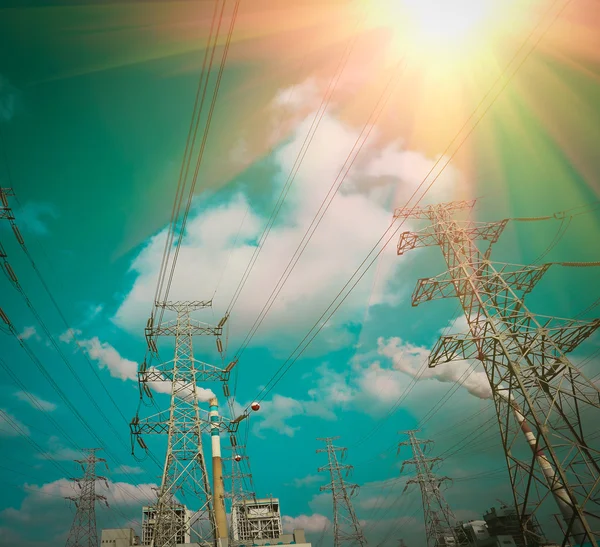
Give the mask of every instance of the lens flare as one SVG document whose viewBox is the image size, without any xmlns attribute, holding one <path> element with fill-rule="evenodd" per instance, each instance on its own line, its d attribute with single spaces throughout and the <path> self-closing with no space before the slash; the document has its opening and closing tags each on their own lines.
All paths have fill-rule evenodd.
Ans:
<svg viewBox="0 0 600 547">
<path fill-rule="evenodd" d="M 456 0 L 452 1 L 442 0 L 404 0 L 407 15 L 413 23 L 416 37 L 426 43 L 432 43 L 437 46 L 448 46 L 467 40 L 479 24 L 483 23 L 490 16 L 492 4 L 491 0 Z"/>
<path fill-rule="evenodd" d="M 508 29 L 512 32 L 516 31 L 515 25 L 523 21 L 524 9 L 517 10 L 517 0 L 372 0 L 370 22 L 373 26 L 386 27 L 392 31 L 397 50 L 410 55 L 430 58 L 437 58 L 445 61 L 461 61 L 487 47 L 498 32 Z"/>
</svg>

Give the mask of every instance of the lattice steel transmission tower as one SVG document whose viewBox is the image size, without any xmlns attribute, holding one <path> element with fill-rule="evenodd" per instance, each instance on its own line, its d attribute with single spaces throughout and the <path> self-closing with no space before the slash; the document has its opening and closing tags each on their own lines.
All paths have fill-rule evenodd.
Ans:
<svg viewBox="0 0 600 547">
<path fill-rule="evenodd" d="M 577 544 L 588 542 L 596 547 L 600 515 L 600 451 L 589 444 L 590 436 L 581 414 L 587 411 L 586 420 L 593 430 L 600 419 L 600 394 L 597 387 L 565 357 L 600 326 L 600 320 L 575 320 L 535 315 L 525 307 L 524 298 L 551 265 L 522 266 L 490 262 L 491 245 L 497 241 L 508 221 L 483 223 L 454 219 L 456 212 L 474 207 L 474 201 L 463 201 L 418 208 L 404 208 L 395 211 L 395 218 L 427 219 L 432 225 L 418 232 L 406 232 L 401 235 L 397 250 L 399 255 L 415 247 L 440 246 L 449 271 L 436 277 L 419 280 L 412 298 L 413 307 L 428 300 L 458 296 L 469 326 L 469 334 L 442 336 L 431 351 L 428 364 L 431 368 L 454 360 L 475 359 L 481 362 L 490 382 L 516 506 L 524 537 L 528 540 L 528 523 L 548 497 L 553 497 L 565 522 L 565 545 L 570 537 Z"/>
<path fill-rule="evenodd" d="M 414 465 L 416 469 L 416 477 L 408 480 L 405 487 L 405 491 L 410 484 L 418 484 L 421 491 L 427 543 L 427 547 L 453 547 L 458 546 L 460 542 L 453 525 L 456 520 L 440 489 L 440 484 L 450 480 L 447 476 L 439 477 L 433 472 L 434 465 L 443 459 L 439 457 L 426 457 L 424 448 L 433 444 L 432 440 L 420 440 L 416 438 L 417 430 L 403 432 L 410 438 L 406 441 L 400 442 L 398 446 L 410 446 L 413 453 L 413 459 L 403 461 L 401 473 L 406 465 Z"/>
<path fill-rule="evenodd" d="M 353 468 L 351 465 L 343 465 L 339 462 L 345 458 L 346 448 L 333 446 L 333 441 L 340 437 L 329 437 L 316 439 L 326 443 L 326 448 L 317 450 L 316 453 L 327 453 L 329 464 L 319 468 L 317 472 L 329 471 L 331 480 L 329 484 L 320 487 L 320 491 L 332 491 L 333 501 L 334 547 L 339 547 L 343 545 L 358 545 L 362 547 L 368 545 L 352 506 L 351 499 L 358 491 L 358 485 L 346 483 L 342 474 L 343 470 L 347 477 Z M 337 455 L 338 451 L 341 455 L 339 461 Z"/>
<path fill-rule="evenodd" d="M 159 361 L 156 341 L 158 337 L 175 337 L 174 359 L 150 366 L 144 361 L 140 366 L 138 374 L 141 391 L 151 398 L 150 385 L 155 382 L 169 382 L 171 400 L 169 409 L 142 419 L 137 414 L 131 424 L 132 434 L 143 449 L 147 448 L 141 434 L 162 434 L 169 435 L 163 473 L 156 505 L 156 518 L 152 547 L 174 547 L 177 535 L 181 535 L 182 520 L 176 517 L 182 506 L 176 500 L 176 494 L 182 493 L 199 502 L 200 506 L 189 525 L 198 538 L 193 540 L 214 543 L 218 534 L 213 502 L 202 444 L 202 431 L 210 429 L 209 416 L 199 408 L 198 393 L 198 382 L 227 381 L 232 365 L 224 369 L 202 362 L 194 357 L 193 341 L 195 336 L 216 336 L 218 349 L 225 317 L 216 327 L 191 318 L 192 312 L 210 307 L 211 301 L 157 302 L 158 309 L 176 312 L 176 319 L 160 321 L 155 325 L 153 316 L 149 319 L 145 331 L 151 357 Z M 200 531 L 192 526 L 208 522 L 208 533 L 203 527 Z"/>
<path fill-rule="evenodd" d="M 246 537 L 247 535 L 248 527 L 244 517 L 245 513 L 240 509 L 244 504 L 245 501 L 256 499 L 255 492 L 251 491 L 253 487 L 252 482 L 252 476 L 249 470 L 244 471 L 242 468 L 243 463 L 248 461 L 248 457 L 245 453 L 245 446 L 237 444 L 233 435 L 231 440 L 236 443 L 224 448 L 231 449 L 231 456 L 224 459 L 227 464 L 228 471 L 222 476 L 226 483 L 226 491 L 225 496 L 230 502 L 231 525 L 229 531 L 229 545 L 235 545 L 240 542 L 245 542 L 249 539 L 255 539 Z"/>
<path fill-rule="evenodd" d="M 102 479 L 108 488 L 107 478 L 96 475 L 96 464 L 102 462 L 106 465 L 105 459 L 96 457 L 96 452 L 101 449 L 95 448 L 83 450 L 88 455 L 83 460 L 74 460 L 81 465 L 85 476 L 81 478 L 72 478 L 78 485 L 81 491 L 80 496 L 70 496 L 66 498 L 74 502 L 76 506 L 76 514 L 66 542 L 66 547 L 98 547 L 98 541 L 95 512 L 95 503 L 100 500 L 108 506 L 106 497 L 95 493 L 95 482 Z"/>
</svg>

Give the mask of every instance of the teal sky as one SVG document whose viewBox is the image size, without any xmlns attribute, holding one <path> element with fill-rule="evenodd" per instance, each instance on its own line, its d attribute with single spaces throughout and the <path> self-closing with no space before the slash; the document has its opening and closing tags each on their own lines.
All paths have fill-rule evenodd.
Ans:
<svg viewBox="0 0 600 547">
<path fill-rule="evenodd" d="M 135 371 L 146 350 L 143 330 L 151 305 L 200 72 L 212 2 L 0 2 L 0 185 L 16 190 L 11 206 L 33 260 L 84 349 L 81 353 L 64 335 L 67 329 L 6 222 L 0 225 L 0 240 L 23 289 L 61 352 L 6 277 L 0 277 L 0 306 L 66 399 L 62 399 L 15 339 L 0 330 L 0 365 L 12 371 L 1 376 L 0 408 L 20 426 L 20 435 L 0 414 L 0 546 L 62 546 L 74 515 L 67 478 L 76 474 L 77 447 L 102 446 L 108 463 L 110 509 L 98 508 L 98 527 L 139 527 L 141 505 L 151 499 L 161 470 L 150 460 L 138 461 L 131 456 L 128 422 L 137 412 L 139 397 Z M 398 470 L 410 452 L 395 453 L 400 431 L 422 426 L 421 437 L 435 440 L 434 453 L 448 456 L 439 472 L 456 480 L 445 495 L 459 519 L 473 519 L 511 495 L 490 400 L 485 398 L 486 379 L 480 367 L 461 386 L 456 382 L 468 365 L 456 363 L 413 386 L 412 378 L 442 331 L 465 328 L 456 299 L 411 306 L 410 297 L 417 280 L 444 272 L 441 250 L 432 248 L 395 256 L 396 237 L 333 317 L 242 428 L 257 494 L 279 496 L 286 528 L 304 527 L 315 545 L 332 515 L 331 497 L 318 491 L 328 479 L 315 471 L 326 462 L 316 438 L 337 435 L 355 469 L 351 480 L 363 486 L 354 503 L 371 545 L 425 544 L 420 495 L 414 487 L 406 492 Z M 397 81 L 373 130 L 268 315 L 238 362 L 237 404 L 241 408 L 252 402 L 332 301 L 391 222 L 394 207 L 402 207 L 446 147 L 526 36 L 534 15 L 495 57 L 495 64 L 463 67 L 449 86 L 418 60 L 397 50 L 390 28 L 360 28 L 350 55 L 271 232 L 229 320 L 228 356 L 236 352 L 277 282 L 361 132 L 390 75 Z M 288 177 L 354 28 L 355 1 L 247 2 L 242 0 L 170 297 L 193 300 L 213 297 L 214 307 L 197 318 L 216 323 L 224 313 Z M 491 256 L 500 262 L 600 261 L 600 156 L 597 152 L 600 122 L 600 45 L 593 32 L 593 5 L 583 1 L 563 13 L 490 106 L 425 197 L 422 203 L 479 197 L 473 218 L 480 221 L 542 216 L 584 205 L 570 221 L 510 222 Z M 575 317 L 600 298 L 598 269 L 553 267 L 527 299 L 531 311 L 546 315 Z M 572 357 L 591 377 L 599 372 L 597 334 L 575 351 Z M 196 343 L 197 358 L 218 361 L 213 339 Z M 159 461 L 164 453 L 164 439 L 147 440 Z M 567 45 L 565 29 L 581 37 L 577 46 Z M 169 397 L 155 393 L 156 404 L 164 408 Z M 216 393 L 225 408 L 220 385 L 206 385 Z M 173 348 L 165 342 L 160 351 L 166 360 Z M 400 231 L 425 227 L 414 221 Z M 322 545 L 333 544 L 328 527 Z M 94 435 L 74 415 L 76 409 Z"/>
</svg>

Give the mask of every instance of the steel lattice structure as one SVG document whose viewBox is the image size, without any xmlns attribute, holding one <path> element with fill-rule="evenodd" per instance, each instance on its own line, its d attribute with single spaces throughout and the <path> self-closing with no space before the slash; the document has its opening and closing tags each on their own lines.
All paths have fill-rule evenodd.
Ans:
<svg viewBox="0 0 600 547">
<path fill-rule="evenodd" d="M 432 440 L 420 440 L 416 438 L 417 430 L 403 432 L 410 438 L 406 441 L 400 442 L 398 446 L 410 446 L 413 453 L 413 459 L 404 461 L 400 472 L 402 473 L 406 465 L 415 465 L 417 475 L 406 482 L 405 490 L 412 484 L 418 484 L 421 491 L 424 516 L 427 547 L 455 547 L 461 543 L 454 529 L 455 518 L 449 506 L 441 493 L 440 484 L 450 480 L 448 476 L 438 477 L 433 471 L 434 466 L 443 459 L 436 457 L 426 457 L 424 447 L 433 445 Z"/>
<path fill-rule="evenodd" d="M 223 475 L 223 479 L 228 482 L 229 488 L 225 489 L 225 497 L 230 500 L 230 504 L 231 524 L 229 530 L 229 545 L 235 545 L 241 541 L 255 538 L 248 537 L 247 529 L 248 527 L 244 521 L 243 515 L 239 508 L 248 500 L 256 499 L 255 493 L 248 490 L 245 486 L 245 481 L 251 481 L 251 473 L 245 472 L 242 468 L 242 463 L 248 460 L 248 456 L 245 453 L 245 446 L 235 443 L 228 447 L 224 447 L 231 450 L 231 456 L 223 459 L 228 463 L 228 472 Z M 232 435 L 232 440 L 236 438 Z"/>
<path fill-rule="evenodd" d="M 70 496 L 66 498 L 74 502 L 76 506 L 76 514 L 66 542 L 66 547 L 98 547 L 98 537 L 96 528 L 95 505 L 97 501 L 103 501 L 108 508 L 108 503 L 105 496 L 96 494 L 95 489 L 96 480 L 103 480 L 108 488 L 107 478 L 96 475 L 96 464 L 102 462 L 106 465 L 105 459 L 96 457 L 96 452 L 101 449 L 95 448 L 83 450 L 88 455 L 83 460 L 74 460 L 81 465 L 84 474 L 83 478 L 72 478 L 78 485 L 81 491 L 80 496 Z"/>
<path fill-rule="evenodd" d="M 328 453 L 328 465 L 319 468 L 317 472 L 329 471 L 331 480 L 329 484 L 320 487 L 320 491 L 332 491 L 333 502 L 334 547 L 339 547 L 343 545 L 359 545 L 363 547 L 368 545 L 361 528 L 351 503 L 351 497 L 357 493 L 358 485 L 346 483 L 342 475 L 342 471 L 348 476 L 353 467 L 349 465 L 342 465 L 336 453 L 341 452 L 341 459 L 345 458 L 346 448 L 333 446 L 333 441 L 340 437 L 318 438 L 317 440 L 326 442 L 326 448 L 317 450 L 316 453 Z"/>
<path fill-rule="evenodd" d="M 490 262 L 491 245 L 497 241 L 508 221 L 481 223 L 454 219 L 454 213 L 474 207 L 474 200 L 394 211 L 395 217 L 430 220 L 430 226 L 418 232 L 406 232 L 401 235 L 397 250 L 399 255 L 416 247 L 439 245 L 449 270 L 437 277 L 419 280 L 412 298 L 413 307 L 428 300 L 458 296 L 469 326 L 469 334 L 442 336 L 431 351 L 428 365 L 433 367 L 456 360 L 475 359 L 481 362 L 490 382 L 515 502 L 524 536 L 528 531 L 527 520 L 533 517 L 548 497 L 554 497 L 566 522 L 563 546 L 571 539 L 576 543 L 598 545 L 595 535 L 598 531 L 600 482 L 600 452 L 589 444 L 589 434 L 580 416 L 585 410 L 593 411 L 590 422 L 600 419 L 600 394 L 596 386 L 580 372 L 566 356 L 600 326 L 600 320 L 582 321 L 535 315 L 527 309 L 523 300 L 550 265 L 520 266 Z"/>
<path fill-rule="evenodd" d="M 151 316 L 146 327 L 146 338 L 152 357 L 159 361 L 156 339 L 161 336 L 175 337 L 174 359 L 148 367 L 145 360 L 140 366 L 138 374 L 141 391 L 151 398 L 150 384 L 154 382 L 169 382 L 171 386 L 171 400 L 169 409 L 142 419 L 137 414 L 131 424 L 132 434 L 143 449 L 147 448 L 141 434 L 168 434 L 168 442 L 162 478 L 156 504 L 156 517 L 152 547 L 174 547 L 177 534 L 181 533 L 181 520 L 176 517 L 182 505 L 175 500 L 178 492 L 189 495 L 201 505 L 195 512 L 190 526 L 200 542 L 215 543 L 216 525 L 211 492 L 201 438 L 202 431 L 210 428 L 209 416 L 203 416 L 198 401 L 198 383 L 203 382 L 227 379 L 232 366 L 222 369 L 200 361 L 194 357 L 193 338 L 200 335 L 221 336 L 224 320 L 215 327 L 192 318 L 190 313 L 212 306 L 210 301 L 158 302 L 156 308 L 176 312 L 176 319 L 162 321 L 155 326 Z M 194 524 L 208 523 L 208 533 L 203 526 L 193 528 Z"/>
</svg>

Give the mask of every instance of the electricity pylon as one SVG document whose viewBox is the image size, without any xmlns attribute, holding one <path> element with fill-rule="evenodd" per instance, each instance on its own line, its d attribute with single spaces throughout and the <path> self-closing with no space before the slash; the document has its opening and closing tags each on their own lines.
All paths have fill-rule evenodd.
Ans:
<svg viewBox="0 0 600 547">
<path fill-rule="evenodd" d="M 228 447 L 231 451 L 231 456 L 223 459 L 228 463 L 229 472 L 223 475 L 223 479 L 227 482 L 229 486 L 226 490 L 225 497 L 230 500 L 230 505 L 231 523 L 229 531 L 229 545 L 236 545 L 241 542 L 244 543 L 248 542 L 244 538 L 250 533 L 247 524 L 244 511 L 240 509 L 246 501 L 256 497 L 253 491 L 252 476 L 250 472 L 242 470 L 242 463 L 248 460 L 248 456 L 245 453 L 245 446 L 239 445 L 234 441 L 235 437 L 232 435 L 232 444 Z"/>
<path fill-rule="evenodd" d="M 332 442 L 340 437 L 318 438 L 317 440 L 326 442 L 326 448 L 317 450 L 316 453 L 327 453 L 329 464 L 319 468 L 317 472 L 329 471 L 331 480 L 329 484 L 320 487 L 320 491 L 332 491 L 333 501 L 334 547 L 339 547 L 343 545 L 358 545 L 365 547 L 367 543 L 351 503 L 350 499 L 358 490 L 358 485 L 346 483 L 342 475 L 342 470 L 348 476 L 353 467 L 349 465 L 341 465 L 336 452 L 342 453 L 340 459 L 344 459 L 347 448 L 335 447 Z"/>
<path fill-rule="evenodd" d="M 550 265 L 518 266 L 490 261 L 491 245 L 496 242 L 508 221 L 485 223 L 456 220 L 453 215 L 461 210 L 473 208 L 475 201 L 463 201 L 418 208 L 404 208 L 395 211 L 395 218 L 427 219 L 432 225 L 418 232 L 406 232 L 401 235 L 397 249 L 399 256 L 412 248 L 437 245 L 441 247 L 449 271 L 436 277 L 419 280 L 412 298 L 413 307 L 428 300 L 458 296 L 468 323 L 469 334 L 442 336 L 430 353 L 428 367 L 463 359 L 475 359 L 481 362 L 490 382 L 516 507 L 524 537 L 527 541 L 528 524 L 547 497 L 553 496 L 566 523 L 564 546 L 570 538 L 577 544 L 588 542 L 597 547 L 595 536 L 600 517 L 598 502 L 600 491 L 600 452 L 588 444 L 589 437 L 581 417 L 586 410 L 595 411 L 589 417 L 589 424 L 597 423 L 600 418 L 600 394 L 597 387 L 565 357 L 600 326 L 600 320 L 583 321 L 540 316 L 530 312 L 524 304 L 524 296 L 531 291 Z M 529 449 L 519 439 L 526 438 Z"/>
<path fill-rule="evenodd" d="M 96 494 L 95 489 L 96 480 L 103 480 L 108 488 L 107 478 L 96 475 L 96 464 L 100 462 L 106 463 L 105 459 L 96 457 L 96 452 L 101 449 L 94 448 L 83 450 L 88 455 L 83 460 L 74 460 L 81 465 L 85 476 L 81 478 L 72 478 L 78 485 L 81 491 L 79 496 L 70 496 L 65 498 L 74 502 L 76 506 L 76 514 L 66 542 L 66 547 L 98 547 L 98 539 L 96 527 L 95 506 L 96 501 L 103 501 L 108 508 L 108 503 L 105 496 Z"/>
<path fill-rule="evenodd" d="M 138 377 L 142 392 L 151 397 L 150 385 L 155 382 L 169 382 L 171 386 L 171 400 L 169 409 L 143 419 L 136 415 L 131 424 L 132 435 L 136 436 L 139 444 L 144 449 L 148 448 L 140 435 L 147 434 L 168 434 L 168 443 L 161 483 L 156 504 L 156 517 L 152 542 L 152 547 L 175 547 L 177 537 L 183 534 L 182 527 L 189 526 L 196 534 L 207 536 L 199 539 L 214 543 L 217 531 L 210 487 L 202 444 L 202 431 L 209 428 L 209 419 L 201 417 L 198 399 L 198 382 L 227 380 L 231 365 L 224 369 L 199 361 L 194 357 L 193 338 L 199 335 L 221 336 L 224 319 L 215 327 L 191 318 L 191 312 L 212 306 L 210 301 L 157 302 L 157 308 L 177 312 L 176 319 L 161 321 L 155 326 L 153 316 L 149 319 L 146 328 L 146 338 L 151 355 L 158 360 L 157 336 L 170 336 L 175 338 L 175 352 L 172 360 L 150 366 L 144 361 L 140 366 Z M 178 518 L 182 505 L 176 501 L 177 492 L 189 495 L 200 503 L 200 508 L 195 512 L 194 522 L 186 523 L 184 519 Z M 210 529 L 208 533 L 196 531 L 192 526 L 199 521 L 207 521 Z"/>
<path fill-rule="evenodd" d="M 404 432 L 410 439 L 399 443 L 399 448 L 406 445 L 411 447 L 413 454 L 413 459 L 403 461 L 401 473 L 406 465 L 414 465 L 416 469 L 416 476 L 407 481 L 405 489 L 411 484 L 418 484 L 421 491 L 426 533 L 427 547 L 453 547 L 458 546 L 460 542 L 454 529 L 453 524 L 456 520 L 440 489 L 441 484 L 450 480 L 448 476 L 439 477 L 434 474 L 433 469 L 434 465 L 443 459 L 439 457 L 426 457 L 423 446 L 432 446 L 433 440 L 420 440 L 416 438 L 417 429 Z"/>
</svg>

